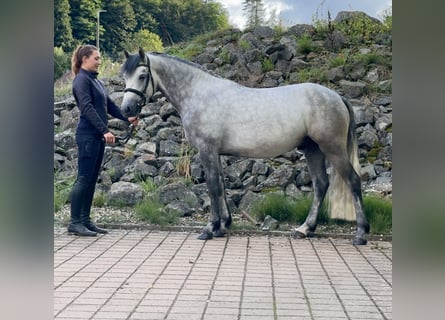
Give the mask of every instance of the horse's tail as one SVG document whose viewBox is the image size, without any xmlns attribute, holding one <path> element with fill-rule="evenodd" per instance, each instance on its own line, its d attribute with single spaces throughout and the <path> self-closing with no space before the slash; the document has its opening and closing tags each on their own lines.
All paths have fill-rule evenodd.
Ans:
<svg viewBox="0 0 445 320">
<path fill-rule="evenodd" d="M 350 189 L 335 169 L 330 173 L 330 187 L 328 193 L 328 207 L 329 217 L 332 219 L 340 219 L 350 221 L 356 220 L 356 216 L 353 198 L 353 196 Z M 347 149 L 349 160 L 358 175 L 360 172 L 360 165 L 358 155 L 358 147 L 356 133 L 356 126 L 352 107 L 346 99 L 342 97 L 342 99 L 349 112 L 349 119 L 350 117 L 347 140 Z"/>
</svg>

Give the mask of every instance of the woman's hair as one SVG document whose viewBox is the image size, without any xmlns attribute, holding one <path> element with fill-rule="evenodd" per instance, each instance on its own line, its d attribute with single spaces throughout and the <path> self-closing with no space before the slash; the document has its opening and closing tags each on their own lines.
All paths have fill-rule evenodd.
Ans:
<svg viewBox="0 0 445 320">
<path fill-rule="evenodd" d="M 85 55 L 85 57 L 89 57 L 93 52 L 98 50 L 96 46 L 92 45 L 79 45 L 74 51 L 71 60 L 71 67 L 72 71 L 75 75 L 78 74 L 82 64 L 82 59 Z"/>
</svg>

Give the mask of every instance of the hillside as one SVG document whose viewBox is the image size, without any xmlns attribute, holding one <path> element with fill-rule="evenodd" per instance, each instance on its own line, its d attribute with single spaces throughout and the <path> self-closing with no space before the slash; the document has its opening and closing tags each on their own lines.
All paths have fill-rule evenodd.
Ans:
<svg viewBox="0 0 445 320">
<path fill-rule="evenodd" d="M 183 44 L 167 49 L 167 53 L 187 59 L 205 68 L 210 72 L 249 87 L 264 88 L 307 82 L 317 82 L 333 89 L 348 99 L 354 108 L 357 130 L 363 187 L 365 193 L 374 193 L 386 197 L 391 197 L 392 189 L 392 99 L 391 94 L 392 72 L 391 64 L 392 50 L 391 34 L 381 33 L 348 35 L 344 32 L 327 28 L 322 34 L 312 25 L 295 25 L 286 30 L 278 30 L 267 27 L 260 27 L 242 32 L 236 28 L 201 37 L 193 42 Z M 132 206 L 141 201 L 147 194 L 147 180 L 151 183 L 150 191 L 156 190 L 162 204 L 188 217 L 209 211 L 209 203 L 203 172 L 195 150 L 185 141 L 180 117 L 166 98 L 156 94 L 155 102 L 147 104 L 142 110 L 140 124 L 136 132 L 126 145 L 108 146 L 96 195 L 102 195 L 105 203 Z M 222 157 L 229 205 L 234 212 L 246 210 L 266 193 L 271 191 L 294 196 L 310 195 L 312 189 L 307 167 L 303 156 L 297 149 L 272 159 L 250 159 L 231 157 Z M 72 96 L 54 103 L 54 168 L 56 185 L 71 179 L 75 173 L 77 159 L 74 136 L 75 128 L 79 114 Z M 112 96 L 119 103 L 123 95 L 123 80 L 119 77 L 103 79 Z M 116 134 L 124 133 L 125 129 L 119 121 L 111 120 L 109 125 Z M 347 15 L 343 18 L 339 15 L 336 19 L 351 19 Z"/>
</svg>

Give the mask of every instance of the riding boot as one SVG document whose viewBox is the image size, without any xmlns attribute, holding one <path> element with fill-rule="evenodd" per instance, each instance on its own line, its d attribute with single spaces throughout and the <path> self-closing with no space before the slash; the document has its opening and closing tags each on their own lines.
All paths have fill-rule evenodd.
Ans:
<svg viewBox="0 0 445 320">
<path fill-rule="evenodd" d="M 83 203 L 81 214 L 81 220 L 84 225 L 88 230 L 93 231 L 97 233 L 104 234 L 105 234 L 109 232 L 105 229 L 98 227 L 91 221 L 90 214 L 91 209 L 94 196 L 95 187 L 94 185 L 89 187 L 89 189 Z"/>
<path fill-rule="evenodd" d="M 82 220 L 83 218 L 81 215 L 84 197 L 85 197 L 85 193 L 88 188 L 88 180 L 84 177 L 80 176 L 77 179 L 72 189 L 71 194 L 71 211 L 70 222 L 68 226 L 68 232 L 76 235 L 83 236 L 96 236 L 96 232 L 91 231 L 85 227 Z"/>
</svg>

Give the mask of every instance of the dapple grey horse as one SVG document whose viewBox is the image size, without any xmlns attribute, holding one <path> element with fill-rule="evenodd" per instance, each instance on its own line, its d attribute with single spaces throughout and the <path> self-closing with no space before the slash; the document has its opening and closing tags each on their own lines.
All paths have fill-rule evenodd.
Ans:
<svg viewBox="0 0 445 320">
<path fill-rule="evenodd" d="M 260 89 L 248 88 L 232 81 L 214 76 L 192 63 L 169 55 L 157 53 L 145 53 L 141 48 L 134 55 L 124 51 L 126 58 L 121 70 L 126 86 L 121 108 L 126 116 L 136 116 L 149 97 L 159 90 L 177 110 L 181 118 L 186 138 L 198 151 L 204 171 L 211 203 L 211 219 L 198 238 L 204 240 L 224 236 L 231 224 L 232 218 L 227 205 L 220 155 L 231 155 L 244 157 L 265 158 L 275 157 L 296 148 L 304 152 L 313 184 L 314 195 L 310 210 L 304 223 L 293 231 L 294 237 L 305 237 L 315 230 L 320 207 L 328 191 L 330 218 L 357 220 L 357 229 L 353 241 L 355 245 L 366 244 L 369 224 L 364 214 L 360 178 L 357 172 L 359 168 L 353 111 L 349 103 L 333 90 L 317 84 L 307 83 Z M 326 162 L 331 165 L 332 173 L 327 173 Z"/>
</svg>

